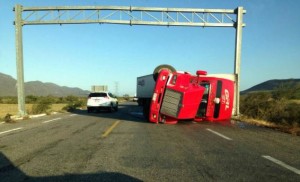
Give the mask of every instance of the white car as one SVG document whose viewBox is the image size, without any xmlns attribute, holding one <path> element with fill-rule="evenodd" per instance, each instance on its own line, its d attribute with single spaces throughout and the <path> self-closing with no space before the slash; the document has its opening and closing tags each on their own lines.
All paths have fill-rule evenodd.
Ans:
<svg viewBox="0 0 300 182">
<path fill-rule="evenodd" d="M 94 110 L 107 109 L 112 112 L 113 111 L 117 111 L 118 109 L 118 101 L 116 97 L 117 96 L 115 96 L 109 92 L 94 92 L 89 94 L 87 102 L 87 110 L 89 113 Z"/>
</svg>

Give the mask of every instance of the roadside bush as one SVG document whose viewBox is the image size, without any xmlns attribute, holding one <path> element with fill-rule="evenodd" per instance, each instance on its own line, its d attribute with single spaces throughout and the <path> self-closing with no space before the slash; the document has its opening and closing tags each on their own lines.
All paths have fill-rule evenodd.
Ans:
<svg viewBox="0 0 300 182">
<path fill-rule="evenodd" d="M 37 103 L 37 102 L 39 98 L 38 96 L 29 95 L 25 97 L 25 102 L 29 104 L 33 104 Z"/>
<path fill-rule="evenodd" d="M 8 113 L 8 115 L 7 113 L 5 117 L 4 118 L 4 122 L 7 122 L 8 123 L 13 121 L 11 118 L 12 115 Z"/>
<path fill-rule="evenodd" d="M 2 96 L 4 97 L 0 97 L 0 103 L 3 104 L 17 104 L 18 103 L 17 98 L 18 97 L 8 96 Z"/>
<path fill-rule="evenodd" d="M 299 125 L 300 123 L 300 105 L 295 103 L 288 103 L 286 101 L 286 103 L 276 107 L 281 107 L 281 109 L 280 110 L 276 112 L 276 111 L 274 108 L 272 114 L 269 119 L 270 121 L 274 122 L 278 122 L 282 124 L 285 124 L 292 125 L 296 123 Z M 277 103 L 280 104 L 282 103 Z"/>
<path fill-rule="evenodd" d="M 278 124 L 291 125 L 300 124 L 300 105 L 296 103 L 289 102 L 286 95 L 284 95 L 278 91 L 272 92 L 265 92 L 253 93 L 245 95 L 241 97 L 241 113 L 246 116 L 251 118 L 264 120 Z M 279 97 L 280 94 L 283 97 Z"/>
<path fill-rule="evenodd" d="M 261 117 L 266 114 L 265 113 L 266 108 L 268 108 L 270 104 L 269 101 L 272 100 L 271 93 L 267 92 L 262 92 L 258 93 L 252 93 L 245 96 L 241 97 L 241 106 L 240 104 L 241 113 L 248 116 L 249 117 L 256 118 L 260 117 L 261 120 Z"/>
<path fill-rule="evenodd" d="M 56 97 L 51 95 L 45 96 L 39 96 L 29 95 L 27 96 L 26 96 L 25 100 L 27 104 L 37 104 L 42 100 L 46 100 L 52 104 L 66 103 L 67 102 L 64 97 Z"/>
<path fill-rule="evenodd" d="M 77 97 L 73 96 L 68 96 L 67 98 L 66 96 L 67 105 L 62 109 L 70 112 L 71 112 L 80 107 L 83 107 L 84 105 L 84 101 L 81 99 Z"/>
<path fill-rule="evenodd" d="M 295 85 L 291 83 L 285 83 L 287 84 L 283 84 L 278 87 L 277 88 L 277 89 L 272 92 L 272 97 L 277 100 L 284 99 L 299 99 L 300 89 L 300 84 Z"/>
<path fill-rule="evenodd" d="M 38 102 L 39 103 L 33 105 L 32 108 L 31 114 L 37 114 L 46 113 L 51 107 L 51 102 L 46 98 L 42 99 Z"/>
</svg>

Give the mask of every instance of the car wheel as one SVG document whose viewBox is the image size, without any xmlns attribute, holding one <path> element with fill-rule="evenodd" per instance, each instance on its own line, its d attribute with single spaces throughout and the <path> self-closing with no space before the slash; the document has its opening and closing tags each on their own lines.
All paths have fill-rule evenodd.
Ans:
<svg viewBox="0 0 300 182">
<path fill-rule="evenodd" d="M 116 103 L 116 105 L 114 109 L 116 110 L 114 111 L 118 111 L 118 103 Z"/>
<path fill-rule="evenodd" d="M 113 112 L 114 108 L 112 102 L 109 109 L 110 112 Z"/>
</svg>

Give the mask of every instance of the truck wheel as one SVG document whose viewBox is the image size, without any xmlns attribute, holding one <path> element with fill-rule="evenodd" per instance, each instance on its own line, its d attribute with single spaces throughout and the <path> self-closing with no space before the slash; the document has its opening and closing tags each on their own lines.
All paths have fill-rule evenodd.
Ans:
<svg viewBox="0 0 300 182">
<path fill-rule="evenodd" d="M 151 100 L 152 99 L 145 99 L 144 103 L 143 104 L 143 115 L 146 120 L 149 121 L 150 108 Z"/>
<path fill-rule="evenodd" d="M 176 69 L 170 65 L 164 64 L 162 65 L 160 65 L 155 68 L 153 72 L 153 77 L 154 81 L 156 81 L 159 74 L 161 70 L 166 69 L 170 72 L 171 72 L 171 73 L 176 71 Z"/>
</svg>

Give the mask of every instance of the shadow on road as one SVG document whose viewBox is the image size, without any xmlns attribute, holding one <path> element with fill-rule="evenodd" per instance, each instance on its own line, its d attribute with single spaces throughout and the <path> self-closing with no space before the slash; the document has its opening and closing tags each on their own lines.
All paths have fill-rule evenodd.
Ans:
<svg viewBox="0 0 300 182">
<path fill-rule="evenodd" d="M 142 113 L 142 107 L 137 105 L 137 103 L 133 102 L 124 102 L 126 103 L 119 104 L 119 108 L 118 111 L 115 111 L 111 112 L 107 110 L 96 111 L 88 114 L 87 110 L 80 110 L 78 109 L 71 112 L 72 113 L 80 115 L 88 116 L 93 117 L 110 118 L 112 119 L 125 121 L 136 122 L 146 124 L 154 124 L 149 122 L 144 118 L 144 117 Z M 198 122 L 198 124 L 213 125 L 222 125 L 227 127 L 235 125 L 232 120 L 228 120 L 226 121 L 204 121 Z M 194 120 L 192 119 L 185 119 L 187 120 L 182 120 L 178 121 L 177 125 L 186 125 L 195 124 Z"/>
<path fill-rule="evenodd" d="M 107 110 L 93 111 L 95 112 L 89 113 L 88 114 L 87 110 L 80 110 L 78 109 L 71 112 L 75 114 L 87 116 L 94 117 L 108 118 L 125 121 L 136 122 L 147 124 L 151 124 L 143 117 L 142 112 L 142 107 L 138 106 L 137 103 L 131 102 L 125 102 L 127 103 L 123 103 L 119 104 L 119 108 L 118 111 L 115 111 L 111 112 Z"/>
<path fill-rule="evenodd" d="M 142 180 L 140 180 L 131 176 L 116 172 L 105 172 L 82 174 L 69 174 L 58 176 L 49 176 L 35 177 L 29 176 L 27 175 L 12 163 L 5 155 L 0 152 L 0 181 L 123 181 L 138 182 Z"/>
</svg>

